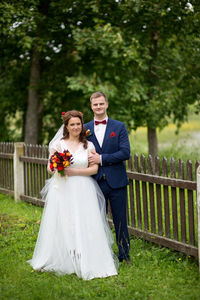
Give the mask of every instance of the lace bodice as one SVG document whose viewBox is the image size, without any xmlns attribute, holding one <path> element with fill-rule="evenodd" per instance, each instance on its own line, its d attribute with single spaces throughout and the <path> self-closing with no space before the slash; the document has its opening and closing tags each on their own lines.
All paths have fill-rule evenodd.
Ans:
<svg viewBox="0 0 200 300">
<path fill-rule="evenodd" d="M 59 140 L 58 142 L 57 140 L 53 146 L 52 152 L 53 152 L 57 151 L 62 152 L 65 150 L 67 150 L 72 154 L 73 158 L 73 162 L 72 167 L 77 168 L 84 168 L 88 167 L 88 154 L 90 150 L 95 149 L 95 148 L 92 142 L 88 141 L 88 148 L 86 149 L 85 150 L 82 143 L 81 143 L 78 148 L 75 152 L 71 151 L 67 144 L 67 142 L 63 140 Z"/>
</svg>

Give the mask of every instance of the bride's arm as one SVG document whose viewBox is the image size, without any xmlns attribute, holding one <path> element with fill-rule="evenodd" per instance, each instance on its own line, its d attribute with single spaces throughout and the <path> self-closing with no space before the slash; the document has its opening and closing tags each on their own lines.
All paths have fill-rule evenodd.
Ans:
<svg viewBox="0 0 200 300">
<path fill-rule="evenodd" d="M 67 167 L 65 170 L 65 175 L 70 176 L 89 176 L 97 174 L 98 170 L 98 166 L 97 164 L 93 164 L 91 165 L 90 165 L 86 168 L 79 168 Z"/>
<path fill-rule="evenodd" d="M 68 176 L 89 176 L 97 174 L 98 170 L 98 164 L 93 164 L 89 163 L 87 168 L 79 168 L 67 167 L 65 170 L 65 174 Z M 91 150 L 89 150 L 89 156 L 91 151 Z M 94 151 L 96 150 L 94 149 L 92 150 Z"/>
<path fill-rule="evenodd" d="M 57 170 L 52 171 L 50 168 L 50 162 L 48 162 L 47 168 L 47 172 L 51 175 L 53 175 L 56 171 Z"/>
<path fill-rule="evenodd" d="M 60 144 L 58 141 L 54 143 L 53 146 L 50 151 L 49 156 L 47 167 L 47 172 L 51 175 L 52 175 L 56 172 L 55 168 L 54 171 L 51 170 L 50 165 L 50 158 L 56 151 L 61 152 L 62 152 L 62 150 L 60 146 Z"/>
<path fill-rule="evenodd" d="M 57 170 L 52 171 L 50 167 L 50 155 L 49 157 L 47 167 L 47 172 L 51 175 L 53 175 L 56 171 Z"/>
</svg>

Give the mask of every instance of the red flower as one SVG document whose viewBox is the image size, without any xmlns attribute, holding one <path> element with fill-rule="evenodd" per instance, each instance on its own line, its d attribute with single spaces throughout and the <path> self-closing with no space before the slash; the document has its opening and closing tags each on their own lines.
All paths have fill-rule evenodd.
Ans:
<svg viewBox="0 0 200 300">
<path fill-rule="evenodd" d="M 58 173 L 62 176 L 64 176 L 64 169 L 72 164 L 73 164 L 73 158 L 69 151 L 68 150 L 64 150 L 63 154 L 57 151 L 50 157 L 50 168 L 53 172 L 54 169 L 57 169 Z"/>
<path fill-rule="evenodd" d="M 116 136 L 116 133 L 112 131 L 110 135 L 110 139 L 111 138 Z"/>
<path fill-rule="evenodd" d="M 58 165 L 57 167 L 58 171 L 62 171 L 64 169 L 63 165 Z"/>
<path fill-rule="evenodd" d="M 61 115 L 65 115 L 66 112 L 62 112 Z"/>
</svg>

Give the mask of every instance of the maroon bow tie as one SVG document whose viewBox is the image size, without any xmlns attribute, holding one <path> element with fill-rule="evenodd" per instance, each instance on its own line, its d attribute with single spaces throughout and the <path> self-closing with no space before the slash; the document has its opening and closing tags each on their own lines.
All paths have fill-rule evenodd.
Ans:
<svg viewBox="0 0 200 300">
<path fill-rule="evenodd" d="M 107 121 L 106 120 L 100 121 L 96 121 L 95 119 L 95 125 L 103 124 L 107 124 Z"/>
</svg>

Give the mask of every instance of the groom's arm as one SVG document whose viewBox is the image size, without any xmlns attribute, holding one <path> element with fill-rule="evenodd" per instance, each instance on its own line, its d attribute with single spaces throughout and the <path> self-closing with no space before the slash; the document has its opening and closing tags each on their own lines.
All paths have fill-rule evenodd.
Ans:
<svg viewBox="0 0 200 300">
<path fill-rule="evenodd" d="M 116 151 L 112 153 L 104 153 L 100 155 L 101 154 L 95 153 L 91 153 L 91 156 L 89 156 L 89 161 L 90 163 L 94 163 L 101 164 L 101 166 L 104 166 L 116 164 L 129 159 L 130 155 L 130 146 L 129 142 L 128 135 L 125 125 L 123 124 L 118 137 L 119 141 L 119 145 L 117 151 Z"/>
<path fill-rule="evenodd" d="M 128 160 L 130 156 L 130 146 L 128 137 L 128 133 L 124 124 L 123 123 L 119 136 L 119 146 L 118 151 L 111 153 L 105 154 L 107 153 L 105 153 L 101 155 L 102 165 L 103 166 L 109 165 L 116 164 L 123 161 Z"/>
</svg>

